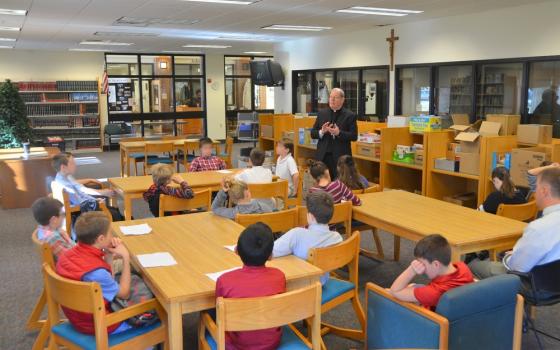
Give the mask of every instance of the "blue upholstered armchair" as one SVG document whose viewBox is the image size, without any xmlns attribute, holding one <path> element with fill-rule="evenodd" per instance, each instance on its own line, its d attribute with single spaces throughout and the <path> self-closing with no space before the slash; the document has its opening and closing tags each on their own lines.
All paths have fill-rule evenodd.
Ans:
<svg viewBox="0 0 560 350">
<path fill-rule="evenodd" d="M 517 294 L 520 286 L 519 278 L 508 274 L 487 279 L 451 290 L 442 296 L 434 312 L 412 303 L 402 302 L 395 299 L 385 289 L 369 282 L 366 287 L 366 331 L 366 339 L 367 349 L 393 349 L 400 348 L 445 349 L 459 350 L 466 349 L 521 349 L 521 330 L 523 315 L 523 298 Z"/>
</svg>

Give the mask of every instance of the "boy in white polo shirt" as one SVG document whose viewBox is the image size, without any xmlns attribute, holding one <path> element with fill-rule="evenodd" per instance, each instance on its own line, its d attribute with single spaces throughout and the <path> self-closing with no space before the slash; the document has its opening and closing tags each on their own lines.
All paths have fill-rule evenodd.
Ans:
<svg viewBox="0 0 560 350">
<path fill-rule="evenodd" d="M 278 156 L 276 167 L 276 174 L 279 178 L 287 180 L 289 183 L 289 197 L 293 197 L 297 196 L 297 186 L 299 178 L 299 173 L 297 165 L 292 155 L 293 153 L 293 141 L 287 139 L 283 139 L 277 142 L 276 148 L 276 152 Z"/>
<path fill-rule="evenodd" d="M 242 181 L 246 183 L 267 183 L 272 182 L 273 175 L 271 170 L 263 167 L 263 164 L 265 160 L 265 153 L 261 150 L 257 148 L 253 148 L 250 153 L 250 163 L 251 167 L 242 171 L 235 176 L 236 180 Z"/>
</svg>

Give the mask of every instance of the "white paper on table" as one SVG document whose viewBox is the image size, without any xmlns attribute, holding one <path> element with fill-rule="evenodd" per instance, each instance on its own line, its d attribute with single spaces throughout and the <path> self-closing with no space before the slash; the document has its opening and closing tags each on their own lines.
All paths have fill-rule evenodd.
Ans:
<svg viewBox="0 0 560 350">
<path fill-rule="evenodd" d="M 224 174 L 229 174 L 233 172 L 229 170 L 228 170 L 219 170 L 216 172 Z"/>
<path fill-rule="evenodd" d="M 236 244 L 232 245 L 226 245 L 223 247 L 233 252 L 235 252 L 236 246 Z"/>
<path fill-rule="evenodd" d="M 207 273 L 206 276 L 208 277 L 215 282 L 216 282 L 219 277 L 223 274 L 231 271 L 239 269 L 241 267 L 235 267 L 230 269 L 229 269 L 213 273 Z"/>
<path fill-rule="evenodd" d="M 150 233 L 152 230 L 150 226 L 146 223 L 142 224 L 136 225 L 123 226 L 119 226 L 121 231 L 124 235 L 144 235 Z"/>
<path fill-rule="evenodd" d="M 177 263 L 170 253 L 166 252 L 158 252 L 156 253 L 137 255 L 137 257 L 141 265 L 146 268 L 154 267 L 169 266 L 177 265 Z"/>
</svg>

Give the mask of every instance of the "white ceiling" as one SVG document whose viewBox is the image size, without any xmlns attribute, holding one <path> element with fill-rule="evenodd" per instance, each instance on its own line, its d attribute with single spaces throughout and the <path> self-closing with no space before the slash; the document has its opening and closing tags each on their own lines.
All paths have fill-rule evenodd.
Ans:
<svg viewBox="0 0 560 350">
<path fill-rule="evenodd" d="M 271 52 L 274 42 L 299 38 L 368 29 L 380 25 L 395 24 L 463 14 L 546 1 L 542 0 L 350 0 L 263 0 L 248 6 L 188 2 L 177 0 L 0 0 L 0 8 L 13 9 L 25 9 L 29 11 L 27 17 L 0 15 L 0 26 L 22 26 L 21 32 L 0 31 L 0 37 L 17 38 L 15 49 L 67 50 L 72 48 L 107 49 L 118 52 L 150 52 L 199 50 L 183 48 L 186 44 L 230 44 L 231 48 L 217 51 L 228 53 L 241 53 L 245 51 L 264 51 Z M 419 10 L 425 13 L 398 17 L 337 13 L 333 11 L 353 6 L 365 6 Z M 334 28 L 321 32 L 290 32 L 264 30 L 260 28 L 273 24 L 325 26 Z M 174 20 L 182 22 L 173 24 L 153 24 L 145 27 L 113 25 L 115 21 L 123 16 L 144 19 Z M 131 46 L 115 47 L 80 45 L 81 40 L 109 40 L 135 43 Z M 263 38 L 270 41 L 245 41 L 216 39 L 216 37 L 228 35 Z M 121 36 L 93 35 L 96 32 L 126 32 Z M 205 52 L 217 50 L 205 48 Z M 137 36 L 145 33 L 152 36 Z M 137 33 L 136 37 L 126 33 Z M 0 42 L 0 46 L 10 43 Z"/>
</svg>

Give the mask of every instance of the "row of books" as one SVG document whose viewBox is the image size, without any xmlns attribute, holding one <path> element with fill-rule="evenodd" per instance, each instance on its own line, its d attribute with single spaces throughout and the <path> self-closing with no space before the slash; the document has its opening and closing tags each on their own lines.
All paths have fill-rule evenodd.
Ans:
<svg viewBox="0 0 560 350">
<path fill-rule="evenodd" d="M 26 105 L 27 115 L 30 116 L 38 116 L 61 115 L 75 115 L 94 114 L 98 113 L 98 104 L 63 104 L 41 105 Z"/>
<path fill-rule="evenodd" d="M 56 81 L 54 82 L 18 82 L 18 87 L 20 91 L 98 91 L 98 81 Z"/>
<path fill-rule="evenodd" d="M 95 117 L 86 117 L 82 118 L 37 118 L 31 119 L 32 127 L 35 128 L 53 128 L 57 127 L 64 128 L 74 128 L 91 127 L 95 127 L 99 126 L 99 118 Z"/>
<path fill-rule="evenodd" d="M 46 103 L 53 102 L 98 102 L 98 97 L 96 92 L 74 93 L 68 93 L 63 92 L 59 93 L 38 93 L 20 94 L 24 102 L 42 102 Z"/>
</svg>

